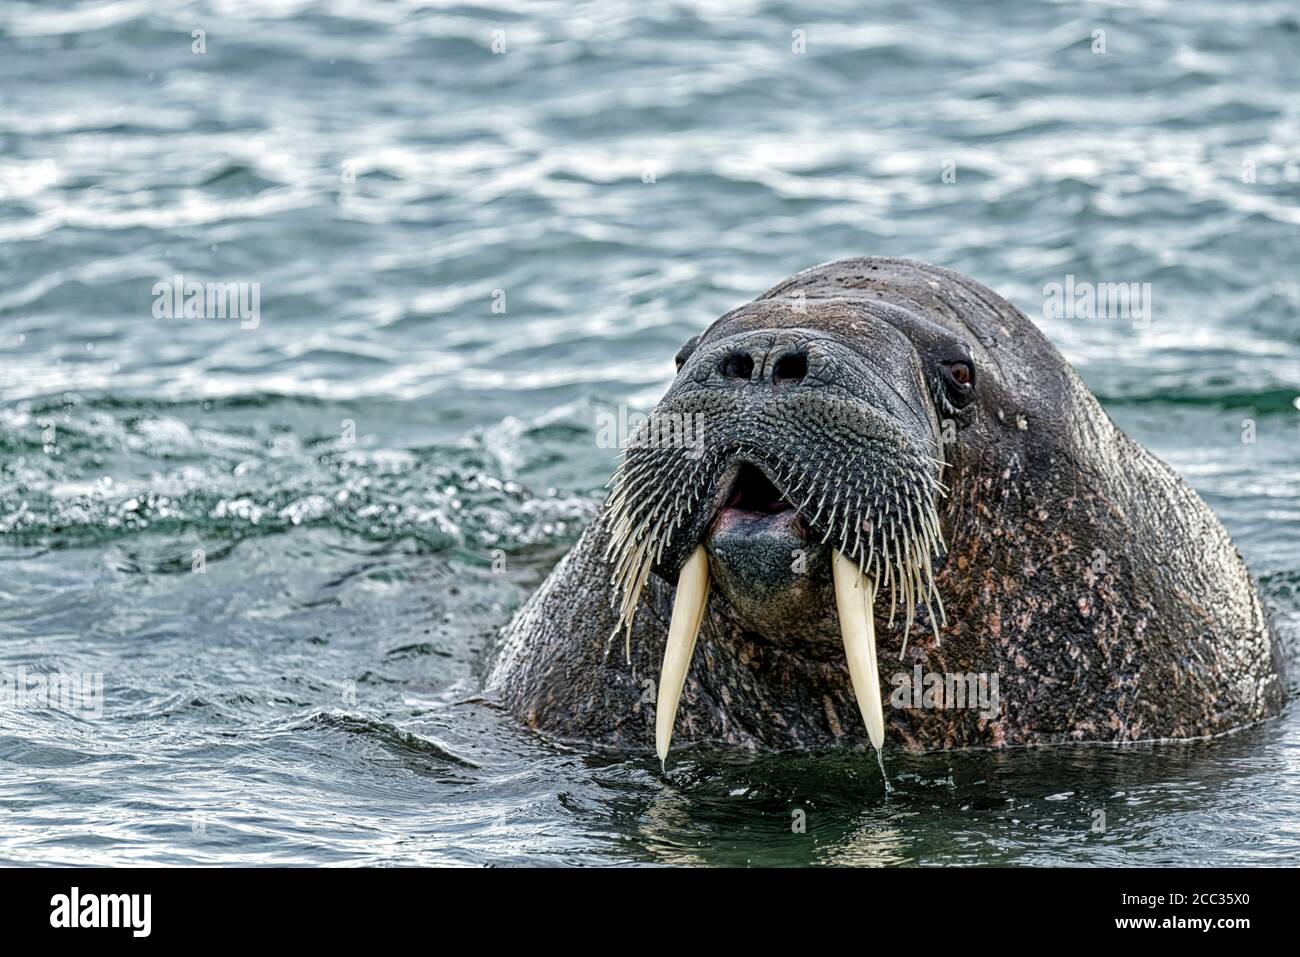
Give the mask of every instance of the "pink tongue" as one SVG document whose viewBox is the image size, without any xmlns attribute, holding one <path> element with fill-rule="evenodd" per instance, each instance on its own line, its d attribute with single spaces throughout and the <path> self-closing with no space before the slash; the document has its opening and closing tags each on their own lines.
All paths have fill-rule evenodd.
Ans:
<svg viewBox="0 0 1300 957">
<path fill-rule="evenodd" d="M 760 511 L 748 510 L 734 506 L 728 506 L 720 511 L 714 520 L 708 532 L 708 538 L 715 539 L 721 536 L 765 536 L 791 534 L 787 529 L 793 530 L 797 517 L 793 509 L 785 508 L 772 511 L 764 510 Z"/>
</svg>

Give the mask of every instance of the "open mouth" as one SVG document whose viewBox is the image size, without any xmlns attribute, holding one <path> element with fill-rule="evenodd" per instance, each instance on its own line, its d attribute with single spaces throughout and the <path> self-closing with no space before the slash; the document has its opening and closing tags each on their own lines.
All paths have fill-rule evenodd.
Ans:
<svg viewBox="0 0 1300 957">
<path fill-rule="evenodd" d="M 744 462 L 738 468 L 730 488 L 710 524 L 706 538 L 716 540 L 723 537 L 768 538 L 793 538 L 800 544 L 808 540 L 807 526 L 792 503 L 782 494 L 759 468 Z"/>
<path fill-rule="evenodd" d="M 746 463 L 741 465 L 733 484 L 730 494 L 722 508 L 755 514 L 772 515 L 794 510 L 794 506 L 788 502 L 765 475 L 758 469 Z"/>
<path fill-rule="evenodd" d="M 873 610 L 876 580 L 860 570 L 859 565 L 835 548 L 832 559 L 832 575 L 836 605 L 852 685 L 871 742 L 878 750 L 883 744 L 884 722 L 879 683 Z M 709 559 L 704 543 L 698 544 L 679 574 L 660 679 L 656 717 L 656 749 L 661 761 L 666 761 L 676 715 L 702 619 L 707 607 L 710 582 Z M 793 536 L 801 544 L 808 540 L 807 526 L 796 508 L 758 467 L 742 462 L 708 531 L 711 541 L 723 536 Z"/>
<path fill-rule="evenodd" d="M 832 444 L 817 455 L 798 456 L 782 442 L 768 452 L 745 445 L 729 462 L 720 454 L 692 458 L 652 446 L 633 448 L 615 474 L 606 512 L 611 534 L 605 557 L 613 564 L 612 583 L 629 661 L 632 624 L 640 597 L 652 568 L 675 570 L 676 589 L 658 688 L 655 737 L 658 756 L 666 761 L 679 704 L 711 589 L 710 557 L 718 556 L 727 574 L 765 582 L 764 571 L 781 567 L 781 573 L 807 574 L 793 567 L 806 545 L 829 545 L 832 592 L 852 688 L 871 743 L 880 750 L 885 735 L 877 659 L 874 604 L 878 592 L 889 592 L 889 622 L 900 612 L 904 620 L 904 646 L 918 604 L 927 607 L 937 637 L 943 608 L 934 583 L 932 557 L 941 554 L 942 536 L 934 500 L 945 491 L 935 467 L 944 463 L 887 435 L 852 436 L 858 450 Z M 750 425 L 738 422 L 732 429 L 741 433 Z"/>
</svg>

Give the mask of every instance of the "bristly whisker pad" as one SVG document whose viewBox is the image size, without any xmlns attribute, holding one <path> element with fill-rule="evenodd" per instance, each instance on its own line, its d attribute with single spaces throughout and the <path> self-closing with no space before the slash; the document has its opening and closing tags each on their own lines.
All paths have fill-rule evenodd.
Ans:
<svg viewBox="0 0 1300 957">
<path fill-rule="evenodd" d="M 654 412 L 630 445 L 612 479 L 603 517 L 610 535 L 605 558 L 612 563 L 613 604 L 620 617 L 611 638 L 622 628 L 629 662 L 631 633 L 637 607 L 651 571 L 671 548 L 684 555 L 699 542 L 685 542 L 681 537 L 704 527 L 699 510 L 713 507 L 719 477 L 735 462 L 748 462 L 763 471 L 822 544 L 831 544 L 881 590 L 890 590 L 890 628 L 901 606 L 904 612 L 904 653 L 918 603 L 926 607 L 936 639 L 946 619 L 934 572 L 945 550 L 936 502 L 948 492 L 940 479 L 943 460 L 853 401 L 838 397 L 810 394 L 780 407 L 736 408 L 702 412 L 708 435 L 696 435 L 696 446 L 646 441 L 645 435 L 663 433 L 663 418 L 698 413 L 699 399 L 687 414 L 677 403 L 666 403 Z"/>
</svg>

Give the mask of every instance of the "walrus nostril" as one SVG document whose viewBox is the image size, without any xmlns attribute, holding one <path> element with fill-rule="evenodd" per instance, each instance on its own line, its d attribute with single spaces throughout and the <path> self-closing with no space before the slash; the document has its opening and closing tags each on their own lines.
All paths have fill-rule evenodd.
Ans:
<svg viewBox="0 0 1300 957">
<path fill-rule="evenodd" d="M 792 353 L 784 356 L 778 360 L 774 368 L 774 380 L 779 381 L 800 381 L 806 376 L 808 369 L 808 363 L 807 356 L 802 353 Z"/>
<path fill-rule="evenodd" d="M 725 378 L 750 379 L 753 372 L 754 362 L 751 356 L 742 353 L 732 353 L 723 358 L 718 369 Z"/>
</svg>

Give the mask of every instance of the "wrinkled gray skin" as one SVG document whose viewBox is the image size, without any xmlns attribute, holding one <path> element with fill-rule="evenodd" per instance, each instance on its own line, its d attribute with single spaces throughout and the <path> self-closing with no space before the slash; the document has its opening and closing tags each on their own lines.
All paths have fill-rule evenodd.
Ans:
<svg viewBox="0 0 1300 957">
<path fill-rule="evenodd" d="M 678 354 L 679 374 L 659 408 L 702 412 L 707 422 L 699 503 L 668 544 L 642 596 L 626 662 L 614 607 L 605 518 L 595 522 L 508 626 L 488 686 L 523 723 L 548 736 L 629 750 L 653 750 L 654 703 L 677 572 L 701 540 L 710 554 L 711 596 L 677 718 L 674 749 L 700 743 L 767 749 L 866 746 L 866 736 L 850 684 L 834 608 L 828 557 L 842 530 L 812 516 L 818 503 L 774 517 L 722 510 L 739 463 L 749 462 L 798 506 L 804 499 L 776 479 L 795 460 L 833 489 L 871 474 L 904 479 L 918 452 L 941 459 L 948 493 L 935 501 L 947 550 L 935 559 L 935 582 L 948 617 L 937 641 L 921 605 L 903 653 L 902 619 L 890 626 L 887 594 L 875 602 L 887 745 L 917 750 L 1091 741 L 1115 742 L 1214 735 L 1275 714 L 1284 702 L 1280 656 L 1254 584 L 1238 552 L 1212 512 L 1174 473 L 1119 430 L 1051 344 L 1024 315 L 989 289 L 947 270 L 912 261 L 869 258 L 830 263 L 798 274 L 719 320 Z M 973 709 L 891 707 L 892 674 L 923 672 L 997 674 L 1001 710 L 990 718 Z M 965 390 L 945 376 L 948 363 L 964 361 L 974 366 L 974 384 Z M 798 548 L 806 558 L 797 572 L 789 556 Z"/>
</svg>

